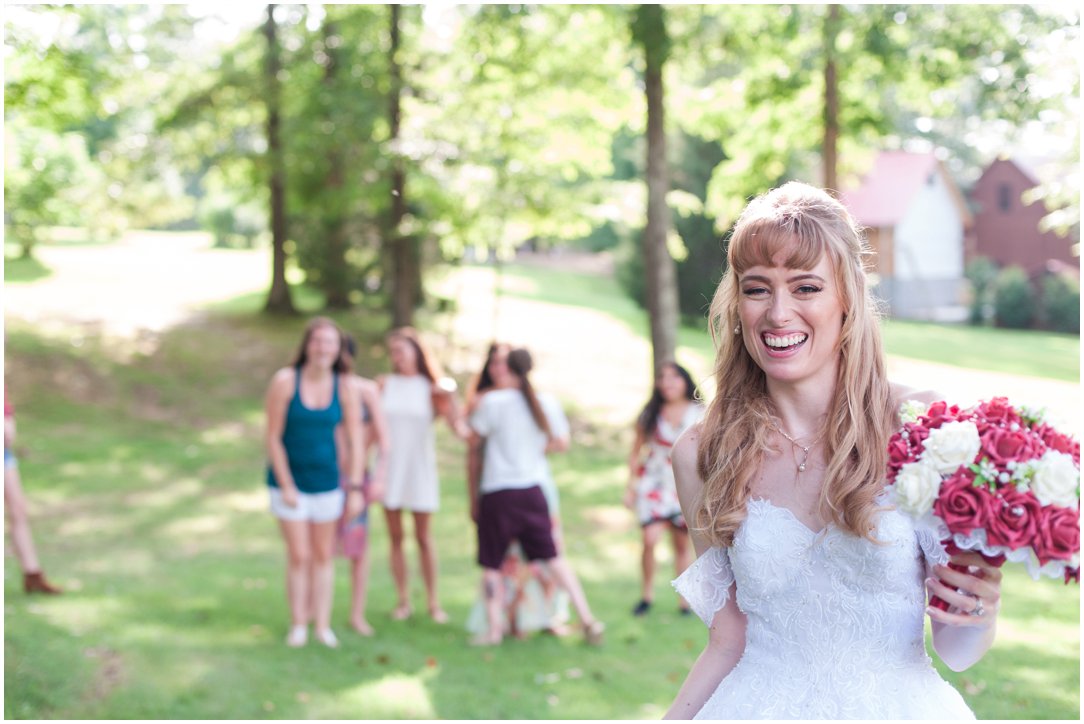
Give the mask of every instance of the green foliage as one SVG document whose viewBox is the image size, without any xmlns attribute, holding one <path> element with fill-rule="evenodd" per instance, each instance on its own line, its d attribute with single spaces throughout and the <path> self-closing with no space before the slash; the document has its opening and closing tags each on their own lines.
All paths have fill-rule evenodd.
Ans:
<svg viewBox="0 0 1084 724">
<path fill-rule="evenodd" d="M 703 319 L 718 282 L 725 269 L 725 256 L 714 218 L 703 210 L 708 184 L 714 169 L 725 157 L 717 143 L 684 132 L 670 138 L 669 150 L 672 160 L 672 185 L 674 189 L 668 197 L 673 227 L 680 238 L 687 253 L 684 258 L 676 260 L 679 307 L 681 315 L 688 321 Z M 620 243 L 617 261 L 617 277 L 623 289 L 641 306 L 647 304 L 642 253 L 640 249 L 640 227 L 624 233 L 618 237 Z M 684 197 L 685 203 L 678 203 Z"/>
<path fill-rule="evenodd" d="M 971 298 L 969 308 L 969 320 L 971 324 L 984 324 L 992 315 L 992 301 L 991 297 L 994 283 L 998 274 L 998 266 L 989 258 L 980 256 L 968 263 L 965 269 L 965 276 L 971 286 Z"/>
<path fill-rule="evenodd" d="M 1060 332 L 1080 334 L 1080 289 L 1079 282 L 1064 275 L 1051 275 L 1043 278 L 1040 314 L 1045 327 Z"/>
<path fill-rule="evenodd" d="M 993 292 L 994 298 L 995 320 L 999 326 L 1018 329 L 1025 329 L 1030 327 L 1034 321 L 1037 310 L 1035 294 L 1025 271 L 1019 266 L 1010 266 L 1001 270 L 996 279 Z"/>
</svg>

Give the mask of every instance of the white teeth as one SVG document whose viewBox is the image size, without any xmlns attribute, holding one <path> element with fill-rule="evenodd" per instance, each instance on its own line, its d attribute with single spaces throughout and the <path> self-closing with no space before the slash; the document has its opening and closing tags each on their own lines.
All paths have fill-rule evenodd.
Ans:
<svg viewBox="0 0 1084 724">
<path fill-rule="evenodd" d="M 784 348 L 799 344 L 807 339 L 807 335 L 803 334 L 793 334 L 788 336 L 780 337 L 764 336 L 764 340 L 767 345 L 774 348 Z"/>
</svg>

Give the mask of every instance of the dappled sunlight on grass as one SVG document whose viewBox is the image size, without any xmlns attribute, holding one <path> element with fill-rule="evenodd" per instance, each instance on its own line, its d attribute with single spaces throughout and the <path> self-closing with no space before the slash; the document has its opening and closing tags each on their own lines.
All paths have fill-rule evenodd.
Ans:
<svg viewBox="0 0 1084 724">
<path fill-rule="evenodd" d="M 265 487 L 254 487 L 250 490 L 240 491 L 215 496 L 216 503 L 230 510 L 246 513 L 267 513 L 269 509 L 268 495 Z"/>
<path fill-rule="evenodd" d="M 127 618 L 128 604 L 111 595 L 91 596 L 82 593 L 77 595 L 68 595 L 49 599 L 46 604 L 42 602 L 25 604 L 25 610 L 75 637 L 79 637 L 92 630 L 111 627 L 114 622 Z"/>
<path fill-rule="evenodd" d="M 354 712 L 347 716 L 369 719 L 433 719 L 438 717 L 425 681 L 432 678 L 432 672 L 423 672 L 417 675 L 410 675 L 403 673 L 390 674 L 378 680 L 361 684 L 341 693 L 321 706 L 321 700 L 314 701 L 313 715 L 319 719 Z M 480 696 L 484 687 L 480 686 Z"/>
</svg>

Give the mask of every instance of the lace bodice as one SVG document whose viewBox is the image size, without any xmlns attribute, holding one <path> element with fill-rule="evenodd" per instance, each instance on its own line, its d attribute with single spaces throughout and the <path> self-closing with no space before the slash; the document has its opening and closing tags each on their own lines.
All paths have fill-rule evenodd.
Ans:
<svg viewBox="0 0 1084 724">
<path fill-rule="evenodd" d="M 707 625 L 728 601 L 730 585 L 736 584 L 736 603 L 747 618 L 746 643 L 743 656 L 696 718 L 938 718 L 974 719 L 959 694 L 940 678 L 924 648 L 925 566 L 948 561 L 936 538 L 916 530 L 909 518 L 893 510 L 879 514 L 876 544 L 849 534 L 831 525 L 814 533 L 788 510 L 764 500 L 752 499 L 732 547 L 709 549 L 673 584 Z"/>
</svg>

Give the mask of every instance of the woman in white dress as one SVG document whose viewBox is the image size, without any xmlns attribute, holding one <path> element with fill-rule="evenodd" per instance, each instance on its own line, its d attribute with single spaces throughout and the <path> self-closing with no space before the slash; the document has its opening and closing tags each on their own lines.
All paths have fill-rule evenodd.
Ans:
<svg viewBox="0 0 1084 724">
<path fill-rule="evenodd" d="M 465 439 L 469 433 L 458 413 L 453 387 L 441 375 L 441 370 L 412 328 L 399 328 L 389 333 L 387 342 L 393 373 L 379 378 L 382 404 L 390 440 L 386 488 L 383 502 L 390 540 L 390 566 L 397 590 L 398 602 L 392 613 L 393 620 L 404 620 L 412 614 L 408 585 L 408 571 L 403 547 L 404 535 L 401 513 L 405 510 L 413 514 L 415 535 L 430 616 L 436 623 L 447 623 L 448 617 L 439 603 L 437 584 L 437 556 L 430 530 L 430 515 L 439 509 L 439 482 L 436 465 L 434 419 L 438 414 L 444 417 L 458 436 Z"/>
<path fill-rule="evenodd" d="M 1002 574 L 974 553 L 951 556 L 969 572 L 953 571 L 943 547 L 901 513 L 883 505 L 888 438 L 899 423 L 896 410 L 904 399 L 931 399 L 888 382 L 878 323 L 861 260 L 869 252 L 844 206 L 821 190 L 790 182 L 748 204 L 728 245 L 728 268 L 712 302 L 717 393 L 704 418 L 677 442 L 673 456 L 678 492 L 700 557 L 674 584 L 709 627 L 708 641 L 666 715 L 670 718 L 738 719 L 975 718 L 958 693 L 937 674 L 924 647 L 924 616 L 931 618 L 934 649 L 949 667 L 959 672 L 980 660 L 994 640 Z M 927 606 L 927 594 L 935 594 L 953 605 L 947 612 Z"/>
<path fill-rule="evenodd" d="M 654 599 L 655 547 L 668 529 L 674 551 L 675 575 L 680 575 L 692 562 L 692 551 L 687 528 L 677 495 L 671 461 L 672 446 L 683 432 L 702 418 L 704 408 L 696 399 L 696 386 L 687 370 L 673 361 L 663 364 L 656 378 L 652 394 L 636 421 L 635 436 L 629 459 L 629 479 L 624 498 L 625 505 L 636 513 L 642 531 L 641 573 L 641 598 L 631 612 L 637 617 L 650 612 Z M 678 609 L 684 614 L 691 612 L 683 601 Z"/>
</svg>

